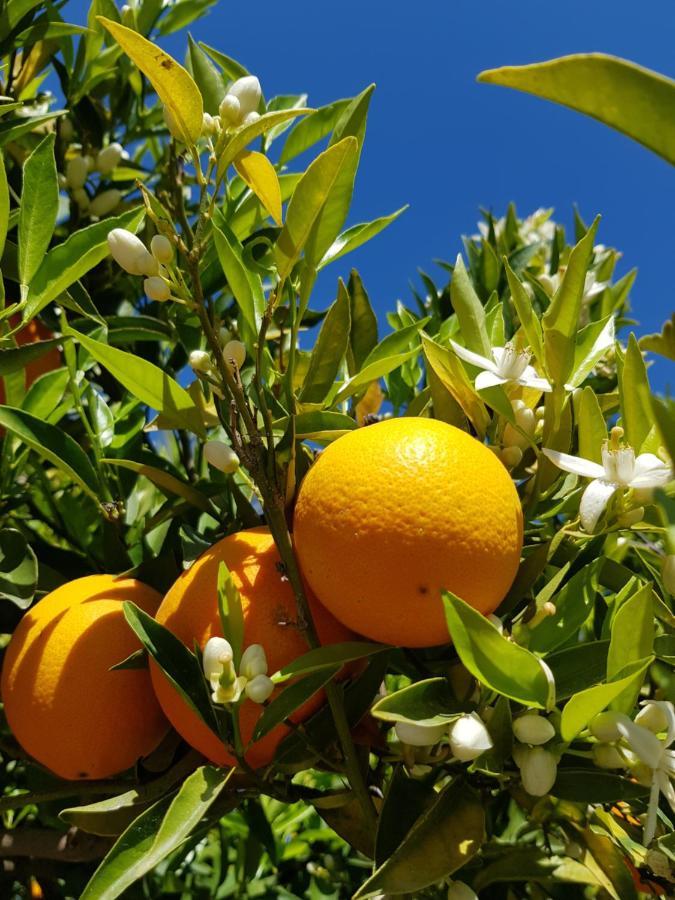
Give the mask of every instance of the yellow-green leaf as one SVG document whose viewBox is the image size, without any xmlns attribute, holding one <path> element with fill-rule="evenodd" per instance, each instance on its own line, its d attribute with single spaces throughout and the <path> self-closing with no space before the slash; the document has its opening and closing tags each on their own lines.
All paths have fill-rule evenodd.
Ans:
<svg viewBox="0 0 675 900">
<path fill-rule="evenodd" d="M 168 109 L 181 132 L 185 143 L 195 143 L 201 134 L 203 118 L 203 102 L 201 94 L 194 80 L 185 68 L 157 46 L 133 30 L 102 16 L 97 16 L 98 21 L 106 28 L 125 52 L 150 81 L 161 101 Z"/>
<path fill-rule="evenodd" d="M 518 89 L 564 105 L 595 118 L 639 142 L 675 165 L 675 118 L 672 113 L 675 106 L 675 81 L 624 59 L 600 53 L 571 55 L 535 64 L 522 66 L 510 66 L 484 71 L 478 75 L 479 81 Z"/>
<path fill-rule="evenodd" d="M 277 225 L 282 226 L 282 208 L 281 191 L 277 173 L 273 165 L 264 154 L 255 151 L 243 150 L 234 161 L 234 166 L 238 174 L 256 195 Z"/>
</svg>

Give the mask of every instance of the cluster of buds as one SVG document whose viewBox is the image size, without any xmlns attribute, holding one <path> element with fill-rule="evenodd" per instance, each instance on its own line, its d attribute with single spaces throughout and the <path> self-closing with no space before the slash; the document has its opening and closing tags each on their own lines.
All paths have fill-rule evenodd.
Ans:
<svg viewBox="0 0 675 900">
<path fill-rule="evenodd" d="M 553 724 L 545 717 L 532 712 L 528 712 L 513 720 L 513 731 L 516 741 L 513 750 L 513 758 L 520 771 L 522 784 L 527 793 L 533 796 L 543 796 L 549 793 L 555 782 L 557 774 L 557 758 L 552 752 L 544 747 L 554 738 L 556 733 Z"/>
<path fill-rule="evenodd" d="M 259 644 L 253 644 L 246 648 L 241 657 L 238 675 L 235 669 L 233 649 L 225 638 L 213 637 L 208 640 L 203 650 L 203 669 L 212 691 L 212 701 L 218 705 L 233 704 L 245 697 L 258 704 L 266 703 L 274 689 L 274 683 L 268 676 L 268 665 L 264 648 Z"/>
<path fill-rule="evenodd" d="M 174 254 L 173 247 L 169 239 L 163 235 L 156 235 L 151 239 L 150 251 L 136 235 L 124 229 L 115 228 L 109 233 L 107 239 L 110 253 L 121 268 L 130 274 L 144 276 L 144 289 L 147 297 L 151 300 L 162 302 L 171 299 L 171 285 L 169 267 L 172 262 Z"/>
<path fill-rule="evenodd" d="M 463 762 L 473 761 L 493 747 L 492 739 L 482 719 L 475 712 L 460 716 L 452 721 L 449 727 L 447 723 L 433 724 L 428 725 L 409 722 L 397 722 L 394 728 L 400 742 L 412 747 L 430 747 L 439 743 L 444 737 L 448 736 L 450 749 L 454 758 Z"/>
<path fill-rule="evenodd" d="M 525 452 L 532 442 L 540 439 L 543 431 L 544 406 L 539 406 L 533 409 L 521 399 L 516 399 L 511 402 L 514 416 L 515 424 L 507 422 L 503 431 L 501 448 L 497 447 L 492 448 L 505 467 L 509 469 L 515 469 L 521 463 Z"/>
<path fill-rule="evenodd" d="M 205 112 L 203 116 L 202 137 L 209 138 L 216 136 L 223 130 L 232 130 L 256 121 L 260 116 L 258 110 L 262 97 L 262 92 L 259 79 L 251 74 L 238 79 L 232 83 L 219 106 L 219 114 L 215 116 Z M 172 136 L 178 140 L 183 139 L 181 130 L 169 108 L 165 106 L 163 111 L 165 123 Z"/>
<path fill-rule="evenodd" d="M 116 188 L 99 189 L 92 197 L 86 186 L 91 175 L 98 172 L 102 179 L 109 176 L 122 160 L 127 159 L 128 155 L 119 143 L 113 142 L 104 147 L 94 156 L 82 153 L 80 145 L 71 145 L 75 152 L 67 157 L 65 175 L 61 176 L 61 185 L 69 191 L 81 214 L 94 218 L 102 218 L 114 212 L 122 200 L 122 193 Z"/>
</svg>

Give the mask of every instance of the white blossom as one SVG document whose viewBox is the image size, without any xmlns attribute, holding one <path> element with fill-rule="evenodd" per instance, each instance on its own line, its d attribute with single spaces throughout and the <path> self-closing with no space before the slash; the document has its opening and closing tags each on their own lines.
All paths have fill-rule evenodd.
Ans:
<svg viewBox="0 0 675 900">
<path fill-rule="evenodd" d="M 551 722 L 547 719 L 534 713 L 529 713 L 515 719 L 513 723 L 513 732 L 517 739 L 523 743 L 533 745 L 538 745 L 545 744 L 555 736 L 555 729 Z"/>
<path fill-rule="evenodd" d="M 410 746 L 421 747 L 427 747 L 435 745 L 444 737 L 447 732 L 447 724 L 443 723 L 439 725 L 426 725 L 405 721 L 407 722 L 400 722 L 395 723 L 394 729 L 399 741 Z"/>
<path fill-rule="evenodd" d="M 453 756 L 462 761 L 469 761 L 477 758 L 494 746 L 489 733 L 484 723 L 476 713 L 460 716 L 453 724 L 450 730 L 450 746 Z"/>
<path fill-rule="evenodd" d="M 557 774 L 557 760 L 553 754 L 541 747 L 534 747 L 530 748 L 524 748 L 517 762 L 519 766 L 523 786 L 527 793 L 533 796 L 544 796 L 549 793 L 555 782 Z"/>
<path fill-rule="evenodd" d="M 158 263 L 139 238 L 134 234 L 124 229 L 114 228 L 107 236 L 108 247 L 115 261 L 129 274 L 137 275 L 155 276 L 158 270 Z"/>
<path fill-rule="evenodd" d="M 256 120 L 259 116 L 257 110 L 261 100 L 262 94 L 260 83 L 257 77 L 249 75 L 236 80 L 230 87 L 219 107 L 219 113 L 222 121 L 231 127 L 236 127 Z"/>
<path fill-rule="evenodd" d="M 205 374 L 211 370 L 212 366 L 211 359 L 207 351 L 200 350 L 195 350 L 190 352 L 188 360 L 189 364 L 193 371 Z"/>
<path fill-rule="evenodd" d="M 221 441 L 211 440 L 204 445 L 204 456 L 206 460 L 210 465 L 226 474 L 230 474 L 236 471 L 240 464 L 239 458 L 233 449 L 227 444 Z"/>
<path fill-rule="evenodd" d="M 153 301 L 164 302 L 170 298 L 171 294 L 170 287 L 164 278 L 157 275 L 144 279 L 144 290 L 148 298 Z"/>
<path fill-rule="evenodd" d="M 252 701 L 259 704 L 264 703 L 272 694 L 275 686 L 273 681 L 265 674 L 260 674 L 245 682 L 245 692 L 247 697 Z"/>
<path fill-rule="evenodd" d="M 113 212 L 118 206 L 122 198 L 121 192 L 117 189 L 112 188 L 104 191 L 96 195 L 91 202 L 89 206 L 89 213 L 91 216 L 101 218 Z"/>
<path fill-rule="evenodd" d="M 241 674 L 249 680 L 253 680 L 260 675 L 267 675 L 268 669 L 268 665 L 265 651 L 262 645 L 258 644 L 253 644 L 248 646 L 242 655 L 239 668 Z"/>
<path fill-rule="evenodd" d="M 104 175 L 109 174 L 119 163 L 123 157 L 123 148 L 119 143 L 114 142 L 101 150 L 97 155 L 95 163 L 96 168 Z"/>
<path fill-rule="evenodd" d="M 461 346 L 454 341 L 450 341 L 453 350 L 458 357 L 482 370 L 475 379 L 475 390 L 480 390 L 497 385 L 510 383 L 547 392 L 551 391 L 551 385 L 547 380 L 538 376 L 535 369 L 530 365 L 531 354 L 527 351 L 519 351 L 510 343 L 503 347 L 495 347 L 491 348 L 492 360 Z"/>
<path fill-rule="evenodd" d="M 151 239 L 150 246 L 150 251 L 159 264 L 167 265 L 172 262 L 174 254 L 173 244 L 165 235 L 157 234 Z"/>
<path fill-rule="evenodd" d="M 66 164 L 66 181 L 68 186 L 71 190 L 75 190 L 79 188 L 83 188 L 88 176 L 89 169 L 88 160 L 83 156 L 79 155 L 70 158 Z"/>
</svg>

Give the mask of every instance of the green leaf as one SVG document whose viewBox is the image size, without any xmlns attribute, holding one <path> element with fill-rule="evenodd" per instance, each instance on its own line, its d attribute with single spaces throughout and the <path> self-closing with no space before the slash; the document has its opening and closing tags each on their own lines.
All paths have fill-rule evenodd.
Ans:
<svg viewBox="0 0 675 900">
<path fill-rule="evenodd" d="M 653 416 L 666 449 L 671 459 L 675 459 L 675 401 L 669 398 L 660 398 L 653 395 L 647 395 L 647 399 L 650 403 Z"/>
<path fill-rule="evenodd" d="M 390 649 L 387 645 L 362 641 L 350 641 L 319 647 L 311 650 L 297 658 L 272 675 L 272 679 L 278 684 L 299 675 L 305 675 L 328 668 L 338 667 L 346 663 L 372 656 Z"/>
<path fill-rule="evenodd" d="M 553 674 L 556 686 L 557 701 L 567 699 L 574 694 L 602 681 L 605 679 L 609 641 L 604 641 L 594 641 L 573 646 L 556 652 L 547 656 L 546 661 Z"/>
<path fill-rule="evenodd" d="M 675 165 L 675 121 L 671 113 L 675 103 L 675 81 L 657 73 L 620 58 L 600 53 L 571 55 L 531 65 L 506 67 L 481 72 L 478 81 L 515 88 L 561 104 L 593 117 L 641 143 Z"/>
<path fill-rule="evenodd" d="M 188 776 L 175 797 L 162 799 L 139 816 L 117 841 L 89 881 L 79 900 L 115 900 L 131 885 L 150 871 L 171 853 L 179 848 L 196 827 L 225 787 L 234 768 L 227 774 L 211 766 L 202 766 Z"/>
<path fill-rule="evenodd" d="M 327 668 L 322 668 L 303 677 L 283 689 L 265 708 L 256 725 L 253 736 L 253 741 L 259 740 L 280 724 L 290 717 L 292 713 L 306 702 L 331 679 L 339 670 L 340 666 L 334 666 Z"/>
<path fill-rule="evenodd" d="M 9 192 L 3 154 L 0 154 L 0 261 L 3 255 L 8 228 L 9 218 Z"/>
<path fill-rule="evenodd" d="M 621 408 L 621 423 L 624 429 L 626 442 L 631 445 L 638 454 L 652 427 L 652 423 L 648 408 L 644 402 L 644 397 L 651 395 L 645 363 L 637 341 L 632 332 L 629 337 L 623 364 L 619 369 L 619 392 Z"/>
<path fill-rule="evenodd" d="M 0 348 L 0 378 L 23 370 L 30 363 L 40 358 L 45 354 L 63 343 L 62 339 L 55 339 L 51 340 L 37 341 L 17 347 L 10 347 L 6 349 Z"/>
<path fill-rule="evenodd" d="M 568 742 L 574 739 L 596 715 L 604 710 L 645 672 L 653 661 L 653 656 L 632 664 L 624 669 L 622 676 L 613 681 L 591 687 L 573 696 L 563 708 L 561 720 L 561 735 L 563 740 Z"/>
<path fill-rule="evenodd" d="M 156 467 L 134 460 L 111 458 L 105 458 L 100 461 L 108 465 L 120 467 L 133 471 L 138 475 L 146 477 L 164 491 L 181 497 L 193 506 L 205 512 L 210 513 L 212 509 L 207 497 L 189 484 L 178 479 L 170 473 Z"/>
<path fill-rule="evenodd" d="M 363 245 L 384 230 L 409 208 L 407 204 L 389 215 L 383 216 L 369 222 L 360 223 L 350 227 L 337 236 L 325 253 L 317 266 L 318 270 L 332 262 Z"/>
<path fill-rule="evenodd" d="M 461 335 L 467 348 L 486 357 L 491 358 L 491 346 L 486 327 L 484 308 L 475 291 L 461 255 L 457 257 L 453 272 L 450 288 L 452 304 L 460 324 Z"/>
<path fill-rule="evenodd" d="M 562 281 L 542 319 L 543 328 L 546 369 L 554 385 L 563 386 L 571 375 L 574 364 L 575 344 L 585 285 L 585 280 L 592 254 L 596 233 L 600 218 L 596 218 L 586 234 L 573 249 Z"/>
<path fill-rule="evenodd" d="M 653 594 L 652 584 L 648 583 L 639 587 L 634 594 L 624 601 L 615 612 L 611 624 L 611 637 L 607 663 L 607 678 L 609 682 L 629 665 L 650 656 L 653 650 L 654 637 Z M 628 714 L 632 711 L 642 684 L 642 676 L 638 675 L 631 686 L 610 703 L 612 709 Z"/>
<path fill-rule="evenodd" d="M 350 307 L 350 297 L 342 280 L 339 278 L 337 298 L 329 309 L 312 352 L 299 398 L 302 403 L 322 403 L 332 388 L 349 345 L 351 320 Z"/>
<path fill-rule="evenodd" d="M 350 99 L 342 99 L 316 109 L 304 119 L 297 123 L 290 132 L 285 142 L 280 158 L 280 165 L 284 165 L 304 152 L 331 132 L 344 110 L 350 103 Z"/>
<path fill-rule="evenodd" d="M 133 395 L 153 409 L 158 411 L 174 428 L 186 428 L 203 438 L 205 434 L 201 413 L 194 403 L 189 393 L 165 372 L 153 364 L 139 356 L 108 345 L 70 329 L 68 333 L 73 337 Z"/>
<path fill-rule="evenodd" d="M 419 681 L 387 695 L 376 701 L 371 710 L 371 714 L 376 718 L 391 722 L 408 722 L 424 725 L 438 725 L 445 724 L 470 709 L 465 703 L 458 701 L 447 678 L 438 677 Z"/>
<path fill-rule="evenodd" d="M 59 200 L 59 191 L 54 151 L 55 133 L 53 132 L 43 139 L 27 159 L 23 168 L 23 184 L 18 224 L 19 270 L 21 285 L 28 285 L 37 271 L 48 249 L 56 222 Z"/>
<path fill-rule="evenodd" d="M 648 352 L 652 352 L 657 353 L 672 361 L 675 361 L 675 312 L 670 319 L 665 322 L 660 333 L 654 333 L 642 336 L 639 340 L 639 344 L 640 348 Z"/>
<path fill-rule="evenodd" d="M 504 264 L 512 300 L 516 308 L 519 320 L 531 349 L 538 362 L 544 363 L 542 327 L 533 309 L 531 299 L 517 275 L 513 271 L 505 256 Z"/>
<path fill-rule="evenodd" d="M 422 343 L 425 359 L 428 365 L 434 372 L 438 379 L 462 410 L 477 431 L 479 438 L 483 439 L 490 421 L 490 416 L 481 397 L 475 390 L 460 360 L 450 349 L 441 346 L 426 335 L 422 335 Z"/>
<path fill-rule="evenodd" d="M 38 562 L 35 554 L 22 533 L 15 529 L 5 528 L 0 530 L 0 599 L 8 600 L 21 609 L 26 609 L 30 604 L 35 593 L 38 577 Z"/>
<path fill-rule="evenodd" d="M 607 437 L 607 426 L 597 398 L 591 387 L 587 386 L 581 391 L 577 402 L 577 415 L 579 450 L 579 456 L 601 464 L 602 460 L 602 447 Z"/>
<path fill-rule="evenodd" d="M 213 60 L 223 69 L 226 79 L 230 81 L 234 81 L 249 74 L 249 71 L 237 61 L 223 53 L 211 47 L 204 42 L 199 42 L 199 46 L 204 49 Z"/>
<path fill-rule="evenodd" d="M 296 117 L 308 114 L 314 110 L 301 108 L 290 109 L 268 112 L 252 123 L 241 126 L 232 135 L 218 161 L 217 174 L 219 179 L 224 177 L 228 167 L 239 154 L 255 139 L 275 127 Z"/>
<path fill-rule="evenodd" d="M 585 379 L 592 371 L 597 364 L 614 344 L 615 328 L 615 317 L 611 315 L 605 318 L 589 324 L 579 331 L 576 339 L 575 354 L 573 368 L 573 373 L 569 380 L 570 384 L 576 387 L 580 386 Z"/>
<path fill-rule="evenodd" d="M 446 591 L 443 595 L 444 608 L 449 632 L 458 654 L 465 667 L 482 683 L 493 690 L 522 704 L 550 710 L 555 702 L 555 687 L 545 665 L 534 654 L 500 634 L 497 628 L 480 613 L 461 599 Z"/>
<path fill-rule="evenodd" d="M 337 405 L 357 393 L 363 386 L 388 374 L 397 368 L 417 354 L 417 348 L 413 348 L 405 352 L 377 360 L 364 366 L 360 372 L 345 381 L 336 394 L 333 403 Z"/>
<path fill-rule="evenodd" d="M 378 343 L 378 329 L 377 318 L 359 274 L 356 270 L 352 270 L 349 277 L 348 288 L 351 317 L 351 328 L 349 337 L 350 357 L 353 363 L 353 370 L 358 371 Z"/>
<path fill-rule="evenodd" d="M 485 839 L 485 814 L 478 796 L 460 781 L 455 780 L 447 785 L 430 808 L 420 816 L 399 846 L 361 887 L 354 896 L 354 900 L 378 894 L 392 895 L 412 893 L 439 882 L 459 869 L 478 853 Z"/>
<path fill-rule="evenodd" d="M 353 137 L 347 137 L 320 154 L 310 165 L 297 185 L 288 206 L 284 227 L 276 242 L 276 252 L 279 277 L 282 281 L 288 277 L 295 263 L 299 258 L 334 187 L 340 184 L 340 177 L 344 170 L 350 171 L 358 152 L 358 141 Z M 334 211 L 331 203 L 331 214 L 327 219 L 326 229 L 331 222 Z M 314 237 L 314 246 L 316 250 L 318 237 Z"/>
<path fill-rule="evenodd" d="M 357 427 L 357 423 L 352 417 L 342 413 L 318 410 L 299 414 L 295 418 L 295 436 L 297 440 L 312 440 L 316 441 L 333 440 L 340 436 Z M 287 416 L 274 422 L 274 429 L 284 432 L 288 427 L 290 420 Z"/>
<path fill-rule="evenodd" d="M 620 800 L 627 801 L 638 799 L 646 796 L 649 792 L 649 788 L 616 774 L 595 768 L 590 769 L 576 768 L 559 768 L 556 781 L 550 793 L 556 798 L 573 802 L 592 803 L 613 803 Z"/>
<path fill-rule="evenodd" d="M 222 78 L 211 61 L 206 54 L 188 33 L 188 56 L 186 61 L 187 67 L 201 93 L 204 105 L 204 111 L 213 116 L 218 115 L 220 103 L 225 94 L 225 86 Z"/>
<path fill-rule="evenodd" d="M 213 225 L 213 233 L 214 241 L 219 260 L 231 291 L 244 318 L 253 335 L 257 335 L 260 327 L 261 318 L 265 308 L 265 299 L 261 280 L 259 275 L 249 270 L 243 261 L 243 248 L 235 236 L 223 223 L 220 227 Z"/>
<path fill-rule="evenodd" d="M 397 849 L 420 816 L 436 801 L 436 794 L 433 787 L 417 779 L 409 777 L 402 765 L 397 765 L 394 770 L 386 791 L 378 822 L 375 850 L 375 866 L 381 866 Z"/>
<path fill-rule="evenodd" d="M 555 614 L 543 618 L 540 623 L 533 628 L 528 646 L 535 652 L 546 653 L 566 643 L 566 641 L 578 632 L 593 610 L 597 588 L 597 579 L 604 560 L 600 558 L 585 566 L 564 584 L 552 597 L 540 595 L 537 599 L 539 604 L 552 598 L 556 608 Z"/>
<path fill-rule="evenodd" d="M 117 217 L 110 217 L 75 232 L 62 243 L 52 248 L 45 256 L 30 284 L 23 316 L 24 323 L 33 318 L 53 300 L 105 258 L 109 252 L 107 241 L 107 234 L 115 228 L 121 228 L 135 232 L 144 218 L 144 209 L 140 207 L 128 211 Z"/>
<path fill-rule="evenodd" d="M 47 114 L 16 118 L 6 121 L 0 121 L 0 148 L 11 142 L 15 141 L 19 138 L 56 118 L 65 114 L 66 110 L 56 110 Z"/>
<path fill-rule="evenodd" d="M 142 644 L 174 687 L 185 701 L 214 733 L 218 735 L 218 727 L 215 714 L 212 708 L 205 678 L 197 657 L 170 631 L 130 601 L 124 601 L 123 606 L 125 618 Z"/>
<path fill-rule="evenodd" d="M 219 616 L 224 636 L 231 645 L 233 653 L 233 662 L 236 670 L 238 668 L 244 648 L 244 618 L 241 597 L 225 561 L 220 561 L 218 569 L 217 584 L 217 592 Z"/>
<path fill-rule="evenodd" d="M 61 429 L 20 409 L 0 405 L 0 425 L 11 432 L 30 448 L 62 470 L 87 494 L 98 504 L 100 488 L 95 470 L 89 458 L 72 437 Z"/>
</svg>

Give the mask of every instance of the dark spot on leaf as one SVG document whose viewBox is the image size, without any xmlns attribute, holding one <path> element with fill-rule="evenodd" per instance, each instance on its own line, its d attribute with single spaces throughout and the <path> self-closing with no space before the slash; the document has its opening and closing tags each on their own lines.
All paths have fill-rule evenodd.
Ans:
<svg viewBox="0 0 675 900">
<path fill-rule="evenodd" d="M 169 70 L 173 67 L 173 61 L 169 59 L 163 59 L 161 62 L 161 66 L 166 69 Z"/>
</svg>

